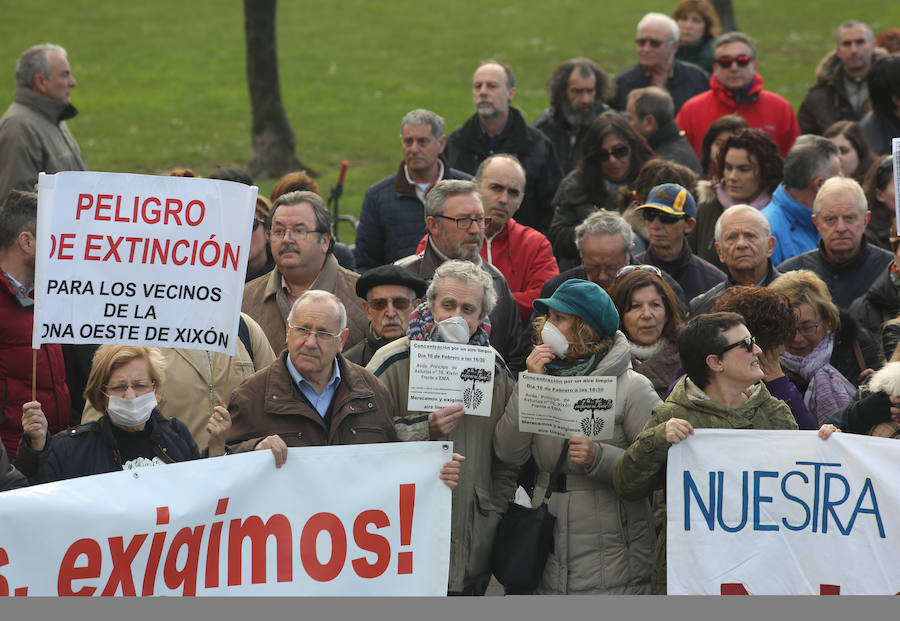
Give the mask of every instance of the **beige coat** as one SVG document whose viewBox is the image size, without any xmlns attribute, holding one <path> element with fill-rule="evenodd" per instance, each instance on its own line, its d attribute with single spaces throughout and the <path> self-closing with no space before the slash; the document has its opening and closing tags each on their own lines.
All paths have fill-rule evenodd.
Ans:
<svg viewBox="0 0 900 621">
<path fill-rule="evenodd" d="M 490 571 L 490 559 L 494 536 L 501 515 L 514 493 L 518 468 L 499 461 L 491 448 L 494 428 L 503 413 L 504 407 L 516 384 L 498 353 L 495 360 L 491 416 L 487 417 L 465 415 L 461 418 L 448 439 L 454 443 L 454 451 L 467 457 L 462 466 L 460 481 L 452 496 L 450 566 L 448 591 L 462 592 L 472 587 L 478 576 Z M 428 441 L 428 412 L 408 412 L 407 405 L 410 369 L 409 339 L 404 337 L 388 344 L 377 351 L 367 367 L 387 387 L 393 406 L 395 428 L 400 439 L 406 441 Z"/>
<path fill-rule="evenodd" d="M 660 400 L 648 379 L 631 369 L 629 345 L 623 334 L 617 331 L 614 344 L 591 375 L 616 376 L 615 423 L 613 439 L 597 443 L 597 454 L 593 466 L 586 468 L 567 460 L 563 467 L 568 491 L 552 493 L 549 510 L 557 519 L 554 532 L 555 547 L 547 562 L 537 593 L 550 594 L 649 594 L 655 539 L 655 530 L 648 497 L 628 502 L 618 496 L 613 487 L 613 474 L 616 463 L 641 430 Z M 518 386 L 507 403 L 505 412 L 495 430 L 494 445 L 498 457 L 508 462 L 522 464 L 533 455 L 539 473 L 533 501 L 535 507 L 541 502 L 549 479 L 565 441 L 558 437 L 519 432 Z"/>
<path fill-rule="evenodd" d="M 258 322 L 276 355 L 286 347 L 286 321 L 290 308 L 282 287 L 282 274 L 276 266 L 272 271 L 249 282 L 245 286 L 242 305 L 242 311 Z M 341 267 L 333 255 L 329 254 L 326 258 L 320 273 L 309 289 L 324 290 L 333 293 L 342 301 L 346 309 L 349 332 L 349 337 L 343 348 L 348 349 L 364 338 L 368 321 L 362 307 L 362 300 L 356 295 L 355 286 L 360 274 Z"/>
<path fill-rule="evenodd" d="M 207 447 L 209 437 L 205 427 L 215 405 L 227 405 L 227 397 L 248 377 L 258 370 L 268 366 L 274 361 L 275 356 L 259 325 L 245 314 L 241 314 L 248 326 L 253 355 L 252 359 L 239 338 L 226 382 L 229 357 L 223 354 L 193 349 L 159 348 L 165 358 L 165 369 L 163 383 L 157 393 L 160 411 L 169 418 L 177 418 L 187 426 L 201 451 Z M 87 402 L 80 422 L 85 423 L 99 418 L 100 414 Z M 224 395 L 227 385 L 228 394 Z"/>
</svg>

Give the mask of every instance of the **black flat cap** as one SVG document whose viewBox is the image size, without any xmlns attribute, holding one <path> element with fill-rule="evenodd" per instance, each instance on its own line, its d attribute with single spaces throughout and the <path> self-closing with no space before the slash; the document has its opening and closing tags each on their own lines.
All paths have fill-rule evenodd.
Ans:
<svg viewBox="0 0 900 621">
<path fill-rule="evenodd" d="M 371 269 L 361 276 L 356 283 L 356 292 L 359 297 L 365 299 L 369 290 L 374 287 L 382 285 L 398 285 L 405 286 L 414 291 L 417 298 L 424 298 L 427 287 L 426 281 L 420 278 L 407 269 L 393 264 L 388 264 Z"/>
</svg>

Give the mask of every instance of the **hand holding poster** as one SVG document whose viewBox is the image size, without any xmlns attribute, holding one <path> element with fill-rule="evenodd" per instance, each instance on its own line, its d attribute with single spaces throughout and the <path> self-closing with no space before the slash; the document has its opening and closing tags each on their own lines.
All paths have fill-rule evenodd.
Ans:
<svg viewBox="0 0 900 621">
<path fill-rule="evenodd" d="M 667 570 L 669 594 L 800 594 L 894 594 L 900 592 L 900 493 L 893 474 L 900 470 L 900 443 L 893 439 L 838 433 L 823 441 L 814 431 L 758 431 L 697 429 L 694 435 L 669 449 L 667 471 Z"/>
<path fill-rule="evenodd" d="M 92 172 L 66 172 L 39 176 L 33 349 L 44 343 L 112 343 L 201 349 L 233 355 L 236 338 L 257 188 L 222 180 Z"/>
<path fill-rule="evenodd" d="M 613 438 L 614 424 L 614 408 L 616 392 L 616 376 L 554 376 L 521 372 L 519 378 L 519 431 L 542 434 L 565 438 L 575 435 L 583 435 L 595 440 L 606 440 Z"/>
<path fill-rule="evenodd" d="M 494 349 L 489 347 L 414 340 L 410 342 L 410 367 L 408 405 L 409 411 L 424 411 L 431 412 L 454 404 L 463 403 L 466 415 L 490 416 L 493 394 Z"/>
<path fill-rule="evenodd" d="M 451 491 L 439 478 L 440 467 L 452 454 L 452 442 L 404 442 L 366 445 L 290 448 L 285 464 L 276 470 L 271 452 L 261 451 L 78 478 L 2 493 L 0 513 L 0 595 L 65 595 L 216 596 L 305 595 L 336 596 L 445 595 L 448 583 Z"/>
</svg>

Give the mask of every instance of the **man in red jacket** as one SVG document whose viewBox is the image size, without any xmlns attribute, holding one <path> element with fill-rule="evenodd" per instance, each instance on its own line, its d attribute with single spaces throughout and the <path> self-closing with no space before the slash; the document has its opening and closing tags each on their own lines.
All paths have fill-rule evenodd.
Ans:
<svg viewBox="0 0 900 621">
<path fill-rule="evenodd" d="M 764 130 L 773 137 L 781 155 L 785 155 L 801 132 L 796 116 L 789 102 L 779 95 L 763 89 L 763 79 L 757 72 L 758 63 L 756 50 L 751 38 L 742 32 L 729 32 L 716 39 L 714 50 L 713 75 L 710 80 L 710 90 L 689 99 L 681 108 L 676 118 L 677 123 L 700 157 L 703 138 L 711 123 L 724 115 L 737 114 L 745 119 L 751 127 Z"/>
<path fill-rule="evenodd" d="M 549 241 L 545 235 L 537 230 L 519 223 L 513 217 L 523 202 L 526 183 L 525 171 L 518 159 L 512 154 L 494 154 L 485 159 L 477 169 L 474 181 L 477 186 L 483 204 L 486 219 L 490 217 L 490 223 L 485 225 L 485 240 L 480 251 L 480 257 L 503 274 L 516 301 L 521 320 L 526 325 L 533 311 L 532 303 L 539 295 L 541 288 L 546 281 L 560 272 Z M 425 247 L 425 238 L 420 242 L 417 252 L 422 252 Z"/>
<path fill-rule="evenodd" d="M 22 405 L 32 400 L 32 383 L 36 383 L 36 400 L 40 402 L 48 422 L 51 435 L 69 426 L 71 406 L 61 346 L 57 344 L 43 344 L 37 354 L 36 378 L 32 378 L 32 354 L 31 343 L 33 316 L 36 239 L 37 197 L 34 193 L 11 190 L 0 210 L 0 435 L 11 460 L 15 457 L 22 433 Z"/>
</svg>

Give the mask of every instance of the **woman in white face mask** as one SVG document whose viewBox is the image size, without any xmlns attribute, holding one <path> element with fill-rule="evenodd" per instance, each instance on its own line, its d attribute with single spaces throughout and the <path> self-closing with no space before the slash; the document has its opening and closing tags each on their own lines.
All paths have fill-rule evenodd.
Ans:
<svg viewBox="0 0 900 621">
<path fill-rule="evenodd" d="M 549 502 L 549 510 L 557 519 L 554 533 L 555 547 L 546 564 L 537 593 L 570 594 L 635 594 L 648 593 L 655 537 L 649 500 L 623 501 L 613 489 L 612 474 L 617 460 L 642 429 L 653 407 L 661 402 L 648 379 L 631 369 L 631 347 L 619 329 L 619 315 L 605 290 L 589 281 L 574 279 L 564 282 L 551 297 L 534 301 L 536 311 L 548 314 L 534 322 L 538 343 L 525 362 L 530 373 L 560 376 L 613 376 L 617 382 L 612 407 L 613 437 L 604 441 L 593 439 L 601 429 L 589 416 L 581 423 L 586 435 L 574 435 L 568 438 L 519 432 L 518 387 L 507 403 L 505 413 L 495 428 L 494 445 L 498 458 L 509 463 L 524 464 L 533 455 L 538 472 L 532 505 L 539 505 L 550 482 L 550 475 L 564 447 L 569 451 Z"/>
<path fill-rule="evenodd" d="M 104 345 L 96 350 L 84 397 L 99 411 L 105 414 L 98 420 L 63 431 L 51 437 L 47 433 L 47 423 L 38 401 L 23 405 L 23 436 L 16 464 L 32 483 L 40 483 L 145 466 L 150 466 L 225 454 L 225 436 L 231 424 L 227 409 L 217 406 L 206 427 L 210 435 L 209 448 L 201 454 L 187 427 L 177 419 L 164 417 L 157 408 L 156 393 L 162 382 L 162 356 L 156 348 L 142 346 Z"/>
</svg>

